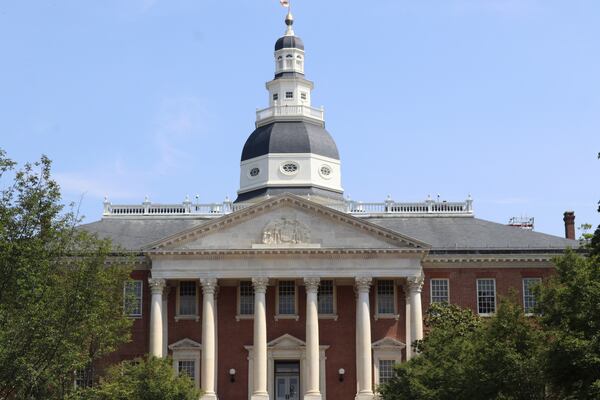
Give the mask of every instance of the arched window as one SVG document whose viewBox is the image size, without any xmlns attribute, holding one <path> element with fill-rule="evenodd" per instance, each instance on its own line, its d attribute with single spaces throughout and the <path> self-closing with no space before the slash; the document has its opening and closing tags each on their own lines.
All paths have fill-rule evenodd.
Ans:
<svg viewBox="0 0 600 400">
<path fill-rule="evenodd" d="M 293 68 L 293 56 L 291 54 L 287 54 L 286 56 L 286 60 L 285 65 L 286 69 L 290 69 Z"/>
</svg>

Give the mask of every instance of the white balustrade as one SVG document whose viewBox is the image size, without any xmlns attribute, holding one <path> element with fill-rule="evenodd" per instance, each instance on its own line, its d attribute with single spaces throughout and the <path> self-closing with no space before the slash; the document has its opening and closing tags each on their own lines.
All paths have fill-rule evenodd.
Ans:
<svg viewBox="0 0 600 400">
<path fill-rule="evenodd" d="M 306 117 L 320 121 L 324 121 L 324 110 L 305 105 L 277 105 L 271 107 L 256 111 L 256 120 L 257 124 L 264 121 L 269 120 L 272 118 L 282 117 L 283 120 L 286 117 L 296 117 L 301 116 Z"/>
</svg>

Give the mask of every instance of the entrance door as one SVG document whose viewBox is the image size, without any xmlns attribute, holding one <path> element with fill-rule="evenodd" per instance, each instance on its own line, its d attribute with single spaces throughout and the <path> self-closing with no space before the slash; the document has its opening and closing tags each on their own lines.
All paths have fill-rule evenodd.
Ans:
<svg viewBox="0 0 600 400">
<path fill-rule="evenodd" d="M 300 400 L 300 386 L 299 361 L 276 361 L 275 366 L 275 400 Z"/>
</svg>

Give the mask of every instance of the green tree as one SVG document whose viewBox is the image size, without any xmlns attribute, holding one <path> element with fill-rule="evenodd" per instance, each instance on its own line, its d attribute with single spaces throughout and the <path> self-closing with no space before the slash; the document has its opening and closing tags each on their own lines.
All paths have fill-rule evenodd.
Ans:
<svg viewBox="0 0 600 400">
<path fill-rule="evenodd" d="M 65 211 L 61 203 L 59 186 L 51 177 L 51 161 L 45 157 L 33 164 L 26 164 L 21 170 L 15 170 L 16 165 L 0 148 L 0 266 L 0 399 L 60 399 L 73 388 L 74 371 L 82 368 L 114 350 L 128 339 L 131 321 L 124 317 L 122 309 L 123 293 L 123 282 L 128 279 L 130 269 L 121 264 L 107 264 L 107 258 L 112 252 L 110 243 L 95 238 L 76 228 L 79 221 L 73 211 Z"/>
<path fill-rule="evenodd" d="M 539 331 L 535 329 L 535 322 L 523 314 L 522 307 L 509 301 L 502 301 L 495 316 L 481 320 L 469 310 L 465 310 L 453 305 L 433 304 L 427 313 L 426 322 L 429 332 L 423 341 L 417 344 L 420 355 L 396 367 L 396 376 L 387 384 L 379 388 L 384 400 L 462 400 L 518 399 L 529 400 L 542 399 L 544 386 L 542 374 L 539 367 Z"/>
<path fill-rule="evenodd" d="M 544 363 L 552 392 L 562 399 L 600 399 L 600 258 L 593 256 L 581 255 L 569 250 L 565 255 L 556 259 L 557 274 L 545 286 L 538 288 L 538 311 L 542 314 L 541 321 L 547 336 L 547 349 Z"/>
<path fill-rule="evenodd" d="M 152 357 L 130 361 L 126 361 L 111 367 L 98 386 L 75 393 L 70 400 L 128 400 L 132 399 L 155 400 L 197 400 L 200 396 L 200 392 L 195 388 L 192 380 L 184 374 L 180 376 L 175 375 L 171 360 Z"/>
</svg>

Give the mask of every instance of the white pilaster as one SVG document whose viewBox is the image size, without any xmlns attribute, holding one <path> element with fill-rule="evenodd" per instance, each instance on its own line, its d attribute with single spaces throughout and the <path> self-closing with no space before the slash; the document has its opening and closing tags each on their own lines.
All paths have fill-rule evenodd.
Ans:
<svg viewBox="0 0 600 400">
<path fill-rule="evenodd" d="M 149 284 L 151 291 L 151 303 L 150 326 L 150 355 L 157 357 L 163 357 L 167 354 L 163 354 L 163 311 L 162 302 L 163 292 L 167 282 L 163 279 L 157 279 L 149 278 Z"/>
<path fill-rule="evenodd" d="M 318 400 L 322 399 L 319 383 L 320 377 L 320 358 L 319 335 L 318 302 L 318 290 L 320 282 L 320 278 L 310 277 L 312 278 L 304 278 L 306 293 L 306 356 L 307 364 L 306 389 L 304 397 L 305 400 Z"/>
<path fill-rule="evenodd" d="M 422 275 L 407 278 L 407 282 L 409 291 L 411 326 L 411 340 L 415 341 L 423 339 L 423 325 L 422 310 L 421 293 L 424 280 L 424 276 Z"/>
<path fill-rule="evenodd" d="M 253 278 L 252 281 L 254 288 L 255 299 L 254 312 L 254 359 L 253 378 L 254 382 L 251 400 L 268 400 L 269 396 L 267 388 L 267 338 L 266 315 L 266 293 L 268 282 L 268 278 L 261 277 L 259 278 Z"/>
<path fill-rule="evenodd" d="M 215 304 L 214 297 L 217 285 L 217 279 L 211 278 L 200 279 L 202 287 L 203 296 L 202 331 L 201 375 L 201 385 L 203 392 L 202 400 L 210 400 L 217 399 L 215 391 L 215 368 L 216 360 L 215 313 Z"/>
<path fill-rule="evenodd" d="M 356 322 L 357 320 L 357 330 L 356 334 L 357 342 L 357 366 L 360 366 L 357 372 L 357 376 L 358 390 L 356 396 L 356 400 L 374 400 L 374 394 L 372 388 L 372 364 L 371 341 L 370 309 L 369 298 L 369 293 L 372 282 L 372 277 L 356 277 L 356 286 L 358 293 Z"/>
<path fill-rule="evenodd" d="M 405 347 L 406 355 L 406 359 L 408 360 L 412 358 L 412 347 L 411 324 L 411 312 L 410 295 L 410 291 L 409 286 L 407 283 L 403 288 L 405 296 L 405 335 L 406 349 Z"/>
</svg>

